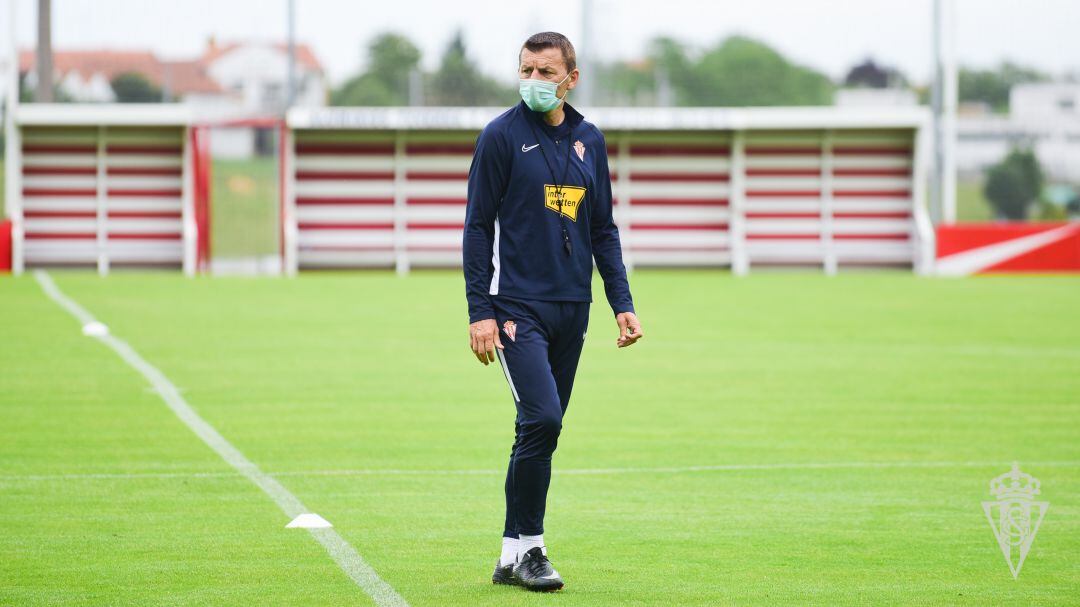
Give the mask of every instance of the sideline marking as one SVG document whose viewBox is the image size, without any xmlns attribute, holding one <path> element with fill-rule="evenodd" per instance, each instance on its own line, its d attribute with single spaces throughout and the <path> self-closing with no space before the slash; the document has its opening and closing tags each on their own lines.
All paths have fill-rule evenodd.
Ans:
<svg viewBox="0 0 1080 607">
<path fill-rule="evenodd" d="M 270 475 L 263 472 L 199 415 L 183 398 L 176 387 L 163 373 L 140 356 L 129 344 L 106 331 L 93 331 L 91 336 L 109 347 L 148 380 L 170 409 L 205 443 L 240 474 L 246 477 L 267 494 L 289 518 L 293 519 L 309 511 L 296 496 Z M 307 531 L 322 545 L 346 574 L 381 607 L 407 607 L 406 601 L 366 563 L 356 550 L 332 528 L 311 528 Z M 46 272 L 38 270 L 33 273 L 46 295 L 80 321 L 83 327 L 99 322 L 86 310 L 62 292 Z"/>
</svg>

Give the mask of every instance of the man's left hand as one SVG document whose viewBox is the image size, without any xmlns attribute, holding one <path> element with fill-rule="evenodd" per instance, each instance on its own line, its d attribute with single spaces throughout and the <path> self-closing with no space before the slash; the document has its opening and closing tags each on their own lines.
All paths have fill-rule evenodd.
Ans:
<svg viewBox="0 0 1080 607">
<path fill-rule="evenodd" d="M 633 312 L 622 312 L 615 317 L 619 327 L 619 337 L 617 341 L 617 346 L 621 348 L 632 345 L 643 337 L 643 333 L 640 322 Z"/>
</svg>

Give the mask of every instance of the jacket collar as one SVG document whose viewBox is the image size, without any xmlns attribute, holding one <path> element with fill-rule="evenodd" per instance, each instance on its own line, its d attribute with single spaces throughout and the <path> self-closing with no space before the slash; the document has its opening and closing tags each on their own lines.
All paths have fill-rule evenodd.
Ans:
<svg viewBox="0 0 1080 607">
<path fill-rule="evenodd" d="M 566 126 L 576 129 L 584 119 L 583 115 L 567 102 L 563 101 L 564 117 L 564 122 L 557 127 L 552 127 L 543 121 L 542 112 L 537 112 L 530 110 L 523 100 L 518 103 L 518 110 L 528 119 L 534 121 L 535 124 L 541 125 L 547 128 L 559 128 Z"/>
</svg>

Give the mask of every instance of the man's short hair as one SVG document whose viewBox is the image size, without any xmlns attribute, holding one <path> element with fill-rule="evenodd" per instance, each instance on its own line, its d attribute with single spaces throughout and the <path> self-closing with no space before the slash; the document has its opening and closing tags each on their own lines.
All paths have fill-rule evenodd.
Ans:
<svg viewBox="0 0 1080 607">
<path fill-rule="evenodd" d="M 576 53 L 572 44 L 566 36 L 556 32 L 543 32 L 532 35 L 528 38 L 523 45 L 522 50 L 526 49 L 534 53 L 547 48 L 558 48 L 561 52 L 568 72 L 572 72 L 576 67 Z"/>
</svg>

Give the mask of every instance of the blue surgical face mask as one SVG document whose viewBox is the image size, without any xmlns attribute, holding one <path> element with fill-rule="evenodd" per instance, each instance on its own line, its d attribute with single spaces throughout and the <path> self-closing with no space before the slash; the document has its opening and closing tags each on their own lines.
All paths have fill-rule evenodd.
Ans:
<svg viewBox="0 0 1080 607">
<path fill-rule="evenodd" d="M 564 79 L 557 83 L 545 80 L 531 79 L 519 79 L 519 92 L 523 100 L 531 110 L 539 112 L 546 112 L 556 108 L 566 95 L 561 98 L 557 97 L 557 88 L 570 77 L 570 72 Z"/>
</svg>

